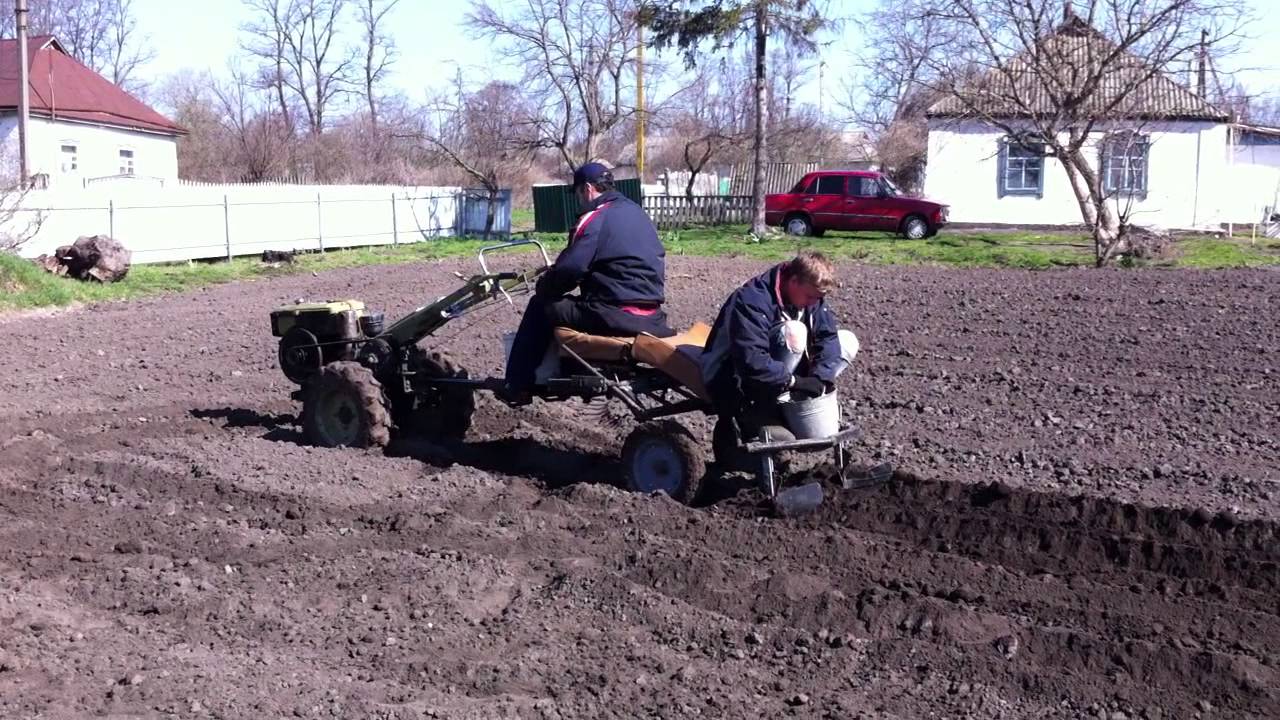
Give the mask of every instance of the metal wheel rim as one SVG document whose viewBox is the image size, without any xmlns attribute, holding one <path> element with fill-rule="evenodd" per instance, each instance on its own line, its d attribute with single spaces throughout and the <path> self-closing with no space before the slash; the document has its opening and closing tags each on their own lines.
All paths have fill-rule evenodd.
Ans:
<svg viewBox="0 0 1280 720">
<path fill-rule="evenodd" d="M 660 491 L 674 497 L 682 483 L 685 470 L 678 450 L 670 444 L 657 440 L 648 440 L 635 450 L 630 465 L 633 490 L 644 493 Z"/>
<path fill-rule="evenodd" d="M 907 236 L 911 239 L 921 239 L 925 234 L 926 229 L 924 222 L 918 219 L 912 219 L 907 221 Z"/>
<path fill-rule="evenodd" d="M 787 232 L 794 235 L 806 235 L 808 232 L 808 223 L 801 219 L 795 218 L 787 222 Z"/>
<path fill-rule="evenodd" d="M 333 391 L 324 394 L 320 399 L 317 410 L 319 430 L 331 446 L 353 446 L 359 440 L 361 427 L 359 405 L 349 394 L 338 391 Z"/>
</svg>

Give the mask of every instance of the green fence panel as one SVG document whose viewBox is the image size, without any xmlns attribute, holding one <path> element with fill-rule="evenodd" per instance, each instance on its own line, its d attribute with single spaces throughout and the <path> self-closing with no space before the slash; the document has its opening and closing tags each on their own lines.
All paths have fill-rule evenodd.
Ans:
<svg viewBox="0 0 1280 720">
<path fill-rule="evenodd" d="M 567 233 L 576 221 L 579 214 L 577 200 L 571 185 L 542 185 L 532 187 L 532 192 L 535 217 L 534 222 L 535 232 L 556 233 Z M 638 204 L 642 204 L 641 182 L 637 177 L 615 181 L 615 188 L 622 194 Z"/>
</svg>

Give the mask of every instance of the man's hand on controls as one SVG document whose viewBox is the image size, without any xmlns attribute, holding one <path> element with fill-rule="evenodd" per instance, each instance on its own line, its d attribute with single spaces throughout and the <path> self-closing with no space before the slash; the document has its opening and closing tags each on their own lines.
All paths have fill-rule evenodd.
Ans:
<svg viewBox="0 0 1280 720">
<path fill-rule="evenodd" d="M 794 394 L 798 394 L 810 397 L 817 397 L 831 391 L 834 387 L 834 385 L 812 376 L 793 376 L 789 388 Z"/>
</svg>

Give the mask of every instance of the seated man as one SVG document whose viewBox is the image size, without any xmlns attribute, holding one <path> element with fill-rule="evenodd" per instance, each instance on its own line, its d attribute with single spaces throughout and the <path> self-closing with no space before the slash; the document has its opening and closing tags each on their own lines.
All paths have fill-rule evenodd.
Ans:
<svg viewBox="0 0 1280 720">
<path fill-rule="evenodd" d="M 790 395 L 815 397 L 833 389 L 837 376 L 851 363 L 859 348 L 857 337 L 849 330 L 838 330 L 836 320 L 823 298 L 835 284 L 834 268 L 823 255 L 806 252 L 761 274 L 735 290 L 722 307 L 710 333 L 702 356 L 703 378 L 721 419 L 736 418 L 746 438 L 756 437 L 763 426 L 783 426 L 778 404 Z"/>
<path fill-rule="evenodd" d="M 666 324 L 664 301 L 664 249 L 655 227 L 642 208 L 614 189 L 611 172 L 601 163 L 587 163 L 575 170 L 573 183 L 579 206 L 583 210 L 567 246 L 540 279 L 526 309 L 511 350 L 506 370 L 504 399 L 513 404 L 529 403 L 536 372 L 551 342 L 554 327 L 566 327 L 596 335 L 634 336 L 644 332 L 663 338 L 676 334 Z M 580 291 L 575 297 L 567 294 L 576 288 Z"/>
</svg>

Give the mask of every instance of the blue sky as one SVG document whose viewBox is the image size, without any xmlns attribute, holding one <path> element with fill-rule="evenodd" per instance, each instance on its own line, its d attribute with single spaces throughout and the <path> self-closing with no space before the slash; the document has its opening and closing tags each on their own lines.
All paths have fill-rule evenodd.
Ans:
<svg viewBox="0 0 1280 720">
<path fill-rule="evenodd" d="M 393 13 L 392 31 L 401 55 L 388 82 L 415 100 L 425 99 L 429 87 L 443 87 L 453 80 L 459 63 L 468 82 L 478 83 L 493 78 L 514 78 L 519 70 L 489 56 L 488 43 L 469 37 L 462 21 L 470 4 L 464 0 L 402 0 Z M 209 70 L 220 75 L 239 53 L 239 25 L 250 18 L 240 0 L 134 0 L 140 31 L 149 36 L 156 58 L 140 70 L 140 78 L 152 82 L 182 69 Z M 1247 52 L 1235 60 L 1236 66 L 1250 68 L 1239 75 L 1253 93 L 1280 87 L 1280 41 L 1280 13 L 1275 10 L 1280 0 L 1245 0 L 1254 4 L 1258 18 L 1249 32 L 1255 38 L 1247 43 Z M 841 71 L 861 42 L 861 30 L 857 23 L 850 23 L 823 54 L 827 65 L 823 84 L 828 97 L 837 92 L 844 77 Z M 831 0 L 834 14 L 852 17 L 874 6 L 875 0 Z M 800 97 L 803 101 L 817 104 L 818 80 L 815 72 Z"/>
</svg>

